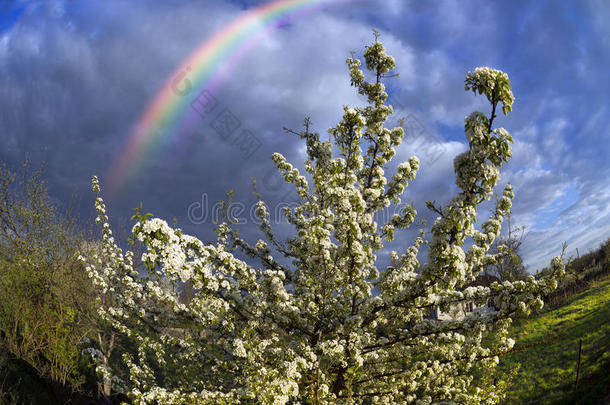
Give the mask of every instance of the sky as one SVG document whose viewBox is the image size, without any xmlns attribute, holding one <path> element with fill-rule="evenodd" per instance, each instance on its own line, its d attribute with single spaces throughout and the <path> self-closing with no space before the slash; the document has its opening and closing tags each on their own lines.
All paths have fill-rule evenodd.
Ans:
<svg viewBox="0 0 610 405">
<path fill-rule="evenodd" d="M 186 107 L 181 131 L 163 134 L 153 150 L 138 150 L 129 156 L 141 163 L 116 193 L 103 192 L 114 225 L 128 227 L 133 210 L 141 201 L 145 210 L 169 221 L 175 218 L 184 231 L 211 242 L 218 203 L 229 189 L 235 190 L 235 215 L 246 238 L 254 241 L 260 236 L 250 212 L 254 200 L 250 178 L 257 177 L 259 190 L 274 212 L 283 203 L 294 202 L 295 192 L 278 177 L 270 157 L 273 152 L 280 152 L 297 167 L 303 168 L 304 144 L 283 127 L 299 131 L 306 115 L 324 140 L 342 116 L 343 106 L 363 106 L 364 101 L 350 85 L 345 59 L 353 52 L 359 58 L 377 30 L 389 54 L 396 58 L 398 77 L 386 79 L 386 85 L 395 113 L 388 126 L 397 125 L 397 118 L 403 117 L 406 136 L 391 167 L 415 154 L 421 160 L 421 171 L 402 197 L 405 202 L 415 201 L 421 220 L 380 253 L 381 261 L 391 249 L 401 250 L 409 246 L 419 226 L 428 229 L 435 215 L 424 207 L 426 199 L 445 205 L 456 193 L 453 158 L 467 147 L 463 128 L 465 116 L 476 110 L 490 113 L 488 102 L 464 90 L 464 76 L 478 66 L 489 66 L 508 73 L 516 99 L 512 113 L 495 121 L 514 135 L 513 158 L 503 168 L 498 193 L 508 181 L 516 189 L 511 224 L 526 227 L 522 254 L 530 272 L 548 265 L 566 241 L 568 256 L 588 251 L 610 236 L 610 109 L 610 23 L 610 5 L 604 1 L 452 1 L 348 0 L 323 3 L 320 7 L 306 8 L 264 31 L 261 21 L 247 49 L 234 59 L 229 55 L 213 68 L 218 80 L 208 94 L 204 85 L 189 96 L 207 94 L 215 109 L 203 115 Z M 250 0 L 163 1 L 89 0 L 0 1 L 0 160 L 16 168 L 28 157 L 34 167 L 44 165 L 50 194 L 59 205 L 67 206 L 75 192 L 79 197 L 77 209 L 84 219 L 94 215 L 90 175 L 99 174 L 103 191 L 113 187 L 112 172 L 142 117 L 165 83 L 176 79 L 176 71 L 193 51 L 234 22 L 270 2 Z M 278 216 L 275 227 L 280 235 L 289 235 L 289 227 Z M 231 120 L 235 134 L 221 126 L 223 117 Z M 483 213 L 490 209 L 489 203 L 480 208 Z"/>
</svg>

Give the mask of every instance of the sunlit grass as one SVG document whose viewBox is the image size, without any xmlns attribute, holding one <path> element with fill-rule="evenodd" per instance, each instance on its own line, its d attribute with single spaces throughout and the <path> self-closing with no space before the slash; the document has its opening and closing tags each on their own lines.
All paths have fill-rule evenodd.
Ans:
<svg viewBox="0 0 610 405">
<path fill-rule="evenodd" d="M 520 362 L 521 366 L 507 403 L 512 404 L 596 404 L 610 394 L 610 373 L 608 369 L 610 362 L 610 276 L 593 283 L 590 289 L 576 295 L 564 305 L 550 311 L 516 322 L 512 330 L 516 343 L 514 352 L 502 358 L 500 365 L 505 371 Z M 582 338 L 582 352 L 579 387 L 574 393 L 579 343 Z"/>
</svg>

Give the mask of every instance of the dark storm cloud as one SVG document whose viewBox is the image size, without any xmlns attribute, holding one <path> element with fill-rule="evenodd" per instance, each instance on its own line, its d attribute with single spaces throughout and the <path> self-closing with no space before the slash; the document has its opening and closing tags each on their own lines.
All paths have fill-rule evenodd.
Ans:
<svg viewBox="0 0 610 405">
<path fill-rule="evenodd" d="M 537 2 L 490 3 L 479 1 L 408 2 L 370 0 L 327 9 L 292 22 L 265 38 L 238 64 L 216 95 L 220 111 L 228 110 L 258 141 L 256 151 L 246 158 L 239 145 L 218 133 L 209 119 L 195 120 L 187 137 L 161 154 L 152 156 L 133 184 L 109 204 L 117 223 L 129 217 L 131 208 L 143 201 L 146 209 L 168 219 L 176 217 L 184 229 L 210 240 L 212 222 L 188 221 L 188 208 L 206 198 L 211 207 L 231 187 L 247 211 L 254 200 L 249 178 L 258 177 L 260 190 L 272 205 L 291 198 L 290 187 L 279 183 L 269 156 L 277 150 L 302 169 L 303 149 L 296 136 L 283 132 L 284 125 L 298 131 L 305 116 L 311 116 L 316 130 L 326 139 L 326 130 L 340 119 L 343 105 L 361 105 L 363 101 L 350 86 L 344 61 L 352 49 L 358 55 L 371 39 L 371 28 L 379 29 L 389 52 L 396 57 L 400 77 L 386 81 L 397 115 L 413 115 L 442 146 L 443 154 L 428 160 L 421 145 L 403 145 L 397 154 L 397 162 L 419 154 L 423 166 L 416 180 L 406 192 L 404 202 L 417 201 L 420 214 L 431 222 L 435 217 L 422 206 L 426 199 L 446 203 L 454 194 L 453 156 L 464 150 L 463 118 L 476 108 L 488 113 L 485 101 L 463 90 L 464 73 L 484 64 L 509 72 L 516 98 L 513 114 L 496 122 L 510 130 L 516 138 L 513 161 L 504 168 L 503 183 L 509 180 L 516 186 L 515 220 L 532 228 L 525 260 L 534 268 L 545 265 L 566 239 L 574 249 L 593 246 L 608 233 L 610 222 L 606 204 L 609 185 L 608 98 L 609 31 L 603 17 L 609 13 L 603 2 L 589 2 L 578 8 L 575 3 Z M 5 13 L 19 8 L 19 14 L 0 19 L 0 157 L 17 165 L 27 153 L 36 161 L 46 160 L 52 193 L 64 202 L 75 188 L 83 195 L 83 213 L 91 212 L 89 183 L 91 173 L 105 174 L 143 111 L 173 70 L 198 44 L 258 2 L 220 1 L 135 2 L 114 0 L 102 2 L 14 2 Z M 560 212 L 550 211 L 570 194 L 571 201 Z M 251 226 L 245 226 L 246 236 L 255 237 Z"/>
</svg>

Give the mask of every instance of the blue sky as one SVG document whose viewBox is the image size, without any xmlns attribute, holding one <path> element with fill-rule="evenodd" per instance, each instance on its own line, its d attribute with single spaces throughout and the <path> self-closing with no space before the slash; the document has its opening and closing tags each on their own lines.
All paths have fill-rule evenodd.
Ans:
<svg viewBox="0 0 610 405">
<path fill-rule="evenodd" d="M 516 1 L 512 2 L 363 0 L 338 4 L 296 19 L 260 42 L 240 63 L 215 95 L 220 106 L 232 112 L 261 144 L 247 159 L 241 150 L 218 136 L 209 122 L 201 122 L 179 155 L 163 155 L 151 160 L 133 185 L 108 204 L 116 223 L 126 220 L 141 200 L 147 210 L 167 219 L 177 218 L 182 228 L 207 240 L 213 238 L 211 219 L 195 213 L 203 204 L 213 205 L 232 187 L 247 213 L 252 201 L 250 177 L 259 177 L 262 193 L 273 205 L 291 198 L 291 190 L 277 182 L 269 156 L 277 150 L 300 167 L 304 149 L 294 136 L 282 132 L 282 126 L 298 130 L 304 116 L 310 116 L 316 130 L 323 134 L 340 119 L 343 105 L 362 105 L 363 101 L 349 85 L 345 60 L 353 49 L 358 56 L 372 39 L 372 29 L 378 29 L 389 53 L 395 56 L 400 76 L 386 82 L 397 116 L 407 116 L 420 130 L 417 137 L 399 147 L 396 162 L 418 154 L 423 165 L 417 179 L 405 192 L 405 201 L 415 200 L 423 219 L 431 220 L 435 217 L 423 207 L 426 199 L 446 203 L 455 193 L 452 159 L 466 147 L 462 119 L 476 108 L 488 113 L 484 101 L 463 90 L 464 75 L 478 66 L 491 66 L 509 73 L 516 98 L 513 113 L 497 121 L 514 136 L 513 159 L 502 171 L 502 184 L 510 181 L 516 189 L 513 223 L 528 228 L 523 254 L 531 271 L 546 265 L 567 241 L 569 254 L 595 247 L 610 235 L 610 125 L 610 75 L 610 5 L 604 1 Z M 59 204 L 67 204 L 74 190 L 81 195 L 80 210 L 85 218 L 92 214 L 92 197 L 88 187 L 93 172 L 104 176 L 140 114 L 177 65 L 201 42 L 261 2 L 245 0 L 178 1 L 99 1 L 0 1 L 0 159 L 15 167 L 28 155 L 35 165 L 45 161 L 50 191 Z M 408 232 L 390 247 L 402 249 L 414 235 Z M 256 237 L 251 221 L 245 217 L 244 234 Z M 286 232 L 286 225 L 278 224 L 279 232 Z M 437 153 L 429 154 L 431 144 Z"/>
</svg>

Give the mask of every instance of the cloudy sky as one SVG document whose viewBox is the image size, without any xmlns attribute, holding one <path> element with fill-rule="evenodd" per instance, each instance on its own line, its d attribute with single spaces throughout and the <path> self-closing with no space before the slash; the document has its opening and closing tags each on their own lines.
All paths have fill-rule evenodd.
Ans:
<svg viewBox="0 0 610 405">
<path fill-rule="evenodd" d="M 234 58 L 231 52 L 213 68 L 215 76 L 223 78 L 206 100 L 213 100 L 214 109 L 202 116 L 184 110 L 187 126 L 178 133 L 161 134 L 162 141 L 151 150 L 140 150 L 133 156 L 143 165 L 117 193 L 106 196 L 115 224 L 124 223 L 141 200 L 146 210 L 169 220 L 175 217 L 182 228 L 209 241 L 213 236 L 214 204 L 233 188 L 244 233 L 255 238 L 254 225 L 248 213 L 253 201 L 250 177 L 258 177 L 259 188 L 272 207 L 295 196 L 274 173 L 270 155 L 277 150 L 301 168 L 303 145 L 282 127 L 299 130 L 305 116 L 311 116 L 314 129 L 322 135 L 341 118 L 343 105 L 362 106 L 363 100 L 350 86 L 345 60 L 353 50 L 358 57 L 372 40 L 372 29 L 377 29 L 390 54 L 396 56 L 398 77 L 385 82 L 397 117 L 405 117 L 406 142 L 398 149 L 397 162 L 417 154 L 423 163 L 417 179 L 405 192 L 404 201 L 415 200 L 423 219 L 435 218 L 424 206 L 425 199 L 445 203 L 455 194 L 452 158 L 466 148 L 462 119 L 476 108 L 490 114 L 485 101 L 463 90 L 464 75 L 479 65 L 497 68 L 509 73 L 516 98 L 512 114 L 496 121 L 511 132 L 515 140 L 512 162 L 503 167 L 502 183 L 511 182 L 515 188 L 513 224 L 528 227 L 523 253 L 530 270 L 541 268 L 568 243 L 568 255 L 594 248 L 610 234 L 610 105 L 610 5 L 604 1 L 513 1 L 509 2 L 364 0 L 328 2 L 324 7 L 303 8 L 267 29 L 261 20 L 246 51 Z M 100 174 L 103 189 L 134 128 L 160 89 L 194 50 L 238 19 L 269 2 L 252 0 L 160 1 L 79 0 L 1 1 L 0 9 L 0 159 L 15 168 L 28 156 L 35 166 L 45 162 L 50 191 L 59 204 L 67 204 L 75 190 L 80 196 L 80 211 L 84 218 L 92 216 L 91 174 Z M 413 235 L 408 232 L 391 247 L 404 248 Z M 219 127 L 223 118 L 230 117 L 234 135 Z"/>
</svg>

